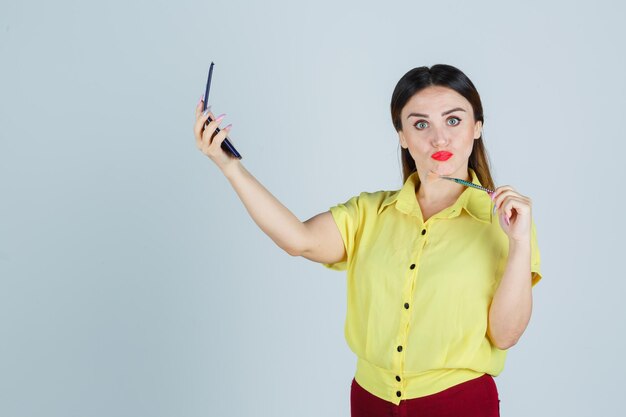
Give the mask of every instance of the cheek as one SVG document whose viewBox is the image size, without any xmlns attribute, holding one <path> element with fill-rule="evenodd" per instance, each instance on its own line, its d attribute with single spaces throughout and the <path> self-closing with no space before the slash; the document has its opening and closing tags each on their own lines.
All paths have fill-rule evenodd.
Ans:
<svg viewBox="0 0 626 417">
<path fill-rule="evenodd" d="M 465 148 L 470 152 L 472 151 L 475 141 L 472 136 L 470 136 L 465 143 Z"/>
<path fill-rule="evenodd" d="M 421 155 L 426 155 L 432 151 L 432 147 L 429 142 L 429 141 L 419 137 L 413 137 L 408 143 L 409 149 L 414 156 L 414 157 L 418 157 Z"/>
<path fill-rule="evenodd" d="M 465 132 L 460 143 L 460 146 L 468 155 L 471 154 L 475 141 L 474 137 L 474 133 L 473 129 L 472 129 Z"/>
</svg>

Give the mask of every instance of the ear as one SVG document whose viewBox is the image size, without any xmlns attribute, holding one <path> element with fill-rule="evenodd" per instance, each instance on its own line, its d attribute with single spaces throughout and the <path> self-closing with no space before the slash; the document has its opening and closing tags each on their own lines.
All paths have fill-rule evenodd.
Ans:
<svg viewBox="0 0 626 417">
<path fill-rule="evenodd" d="M 478 121 L 475 123 L 474 130 L 474 139 L 476 140 L 480 138 L 482 134 L 482 122 Z"/>
<path fill-rule="evenodd" d="M 406 149 L 408 148 L 408 144 L 407 144 L 406 140 L 402 131 L 398 131 L 399 138 L 400 144 L 402 148 Z"/>
</svg>

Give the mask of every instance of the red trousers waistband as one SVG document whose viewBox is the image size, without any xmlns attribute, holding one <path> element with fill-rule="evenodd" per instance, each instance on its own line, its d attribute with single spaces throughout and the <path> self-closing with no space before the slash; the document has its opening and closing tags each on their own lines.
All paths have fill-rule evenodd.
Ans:
<svg viewBox="0 0 626 417">
<path fill-rule="evenodd" d="M 459 384 L 437 393 L 431 395 L 401 401 L 399 405 L 393 404 L 370 393 L 362 387 L 353 378 L 351 390 L 351 417 L 378 417 L 382 416 L 405 417 L 419 416 L 424 417 L 438 417 L 444 415 L 457 415 L 467 417 L 499 417 L 499 396 L 495 382 L 491 374 L 485 374 L 480 377 Z"/>
</svg>

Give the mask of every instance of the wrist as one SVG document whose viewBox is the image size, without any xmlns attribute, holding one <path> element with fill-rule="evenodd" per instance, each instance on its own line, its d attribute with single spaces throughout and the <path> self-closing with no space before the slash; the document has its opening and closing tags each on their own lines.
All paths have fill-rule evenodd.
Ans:
<svg viewBox="0 0 626 417">
<path fill-rule="evenodd" d="M 241 171 L 243 167 L 240 161 L 240 160 L 237 159 L 232 162 L 228 164 L 221 168 L 221 170 L 224 176 L 229 180 L 230 180 L 238 174 L 242 172 Z"/>
<path fill-rule="evenodd" d="M 509 251 L 526 250 L 530 251 L 531 242 L 530 241 L 530 236 L 519 239 L 515 239 L 509 238 Z"/>
</svg>

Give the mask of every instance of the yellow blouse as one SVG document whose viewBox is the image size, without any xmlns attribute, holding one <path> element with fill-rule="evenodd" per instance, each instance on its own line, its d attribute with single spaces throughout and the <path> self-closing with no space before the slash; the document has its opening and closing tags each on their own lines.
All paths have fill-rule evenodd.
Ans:
<svg viewBox="0 0 626 417">
<path fill-rule="evenodd" d="M 487 373 L 497 376 L 503 369 L 507 351 L 496 348 L 487 337 L 488 309 L 504 271 L 508 255 L 508 237 L 500 227 L 497 215 L 492 215 L 492 202 L 487 192 L 467 187 L 454 204 L 434 215 L 424 222 L 415 193 L 417 173 L 413 173 L 400 190 L 392 191 L 365 192 L 329 209 L 341 233 L 347 255 L 341 262 L 323 265 L 334 270 L 347 270 L 347 312 L 345 324 L 345 335 L 348 345 L 358 358 L 355 379 L 361 386 L 378 397 L 397 404 L 402 400 L 430 395 Z M 534 220 L 532 224 L 531 253 L 532 287 L 541 279 L 539 250 L 537 244 Z M 471 168 L 472 182 L 481 184 Z"/>
</svg>

